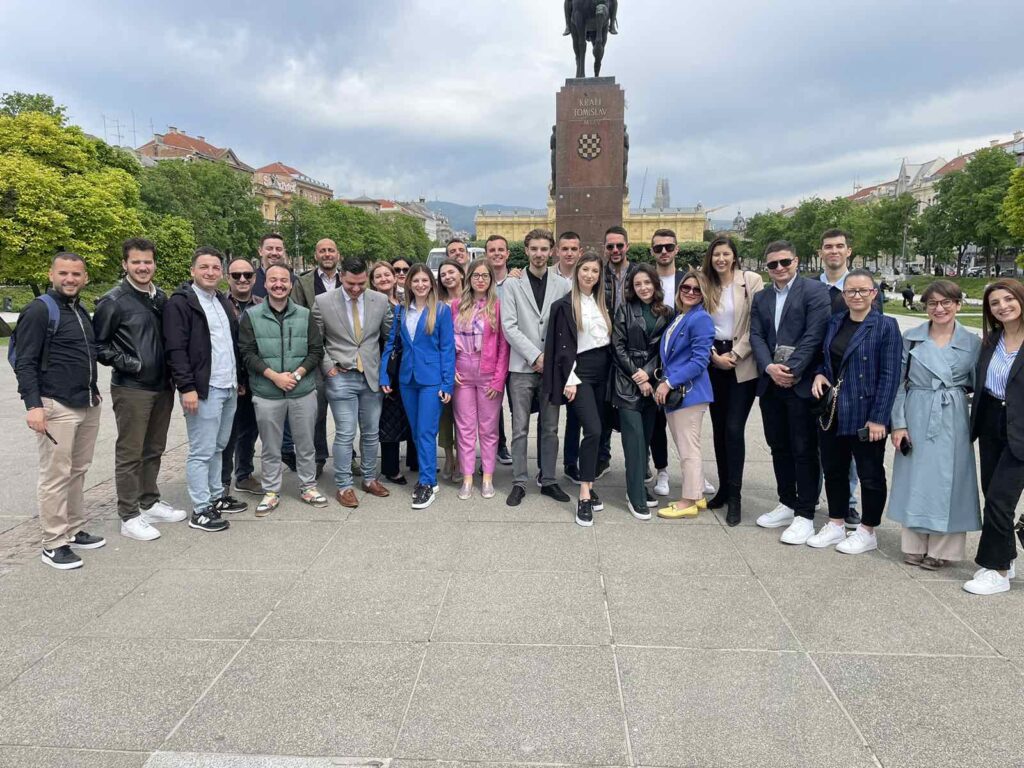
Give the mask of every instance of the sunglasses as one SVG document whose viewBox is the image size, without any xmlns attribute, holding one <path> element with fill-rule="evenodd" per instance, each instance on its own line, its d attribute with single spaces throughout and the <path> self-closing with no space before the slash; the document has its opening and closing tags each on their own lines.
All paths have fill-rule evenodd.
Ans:
<svg viewBox="0 0 1024 768">
<path fill-rule="evenodd" d="M 393 271 L 397 274 L 407 274 L 410 270 L 410 268 L 401 268 L 395 267 Z"/>
<path fill-rule="evenodd" d="M 656 254 L 660 254 L 664 252 L 673 253 L 676 249 L 676 244 L 658 244 L 652 246 L 652 251 Z"/>
<path fill-rule="evenodd" d="M 237 281 L 251 281 L 254 276 L 254 272 L 230 272 L 229 274 L 231 278 Z"/>
<path fill-rule="evenodd" d="M 606 250 L 610 251 L 617 250 L 626 250 L 626 244 L 622 243 L 607 243 L 605 246 Z"/>
<path fill-rule="evenodd" d="M 771 271 L 780 268 L 789 268 L 793 263 L 794 259 L 790 258 L 785 258 L 770 262 L 766 263 L 766 268 Z"/>
<path fill-rule="evenodd" d="M 685 294 L 698 296 L 702 294 L 701 288 L 698 286 L 694 286 L 682 285 L 679 289 L 679 294 Z"/>
</svg>

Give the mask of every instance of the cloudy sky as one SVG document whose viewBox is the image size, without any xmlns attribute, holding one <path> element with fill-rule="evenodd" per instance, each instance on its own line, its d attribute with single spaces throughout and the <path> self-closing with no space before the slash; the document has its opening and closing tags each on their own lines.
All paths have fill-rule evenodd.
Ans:
<svg viewBox="0 0 1024 768">
<path fill-rule="evenodd" d="M 114 139 L 118 119 L 123 143 L 132 143 L 132 113 L 139 145 L 170 125 L 234 150 L 253 167 L 280 160 L 332 185 L 338 195 L 441 199 L 467 204 L 544 205 L 549 171 L 548 139 L 554 116 L 554 94 L 573 70 L 571 44 L 562 35 L 562 0 L 370 0 L 113 2 L 0 0 L 0 90 L 43 91 L 67 105 L 73 120 L 92 133 Z M 848 194 L 856 179 L 865 185 L 894 177 L 902 157 L 915 163 L 975 148 L 1024 128 L 1024 60 L 1021 56 L 1021 0 L 777 0 L 620 0 L 620 35 L 610 43 L 603 68 L 625 88 L 631 142 L 630 185 L 636 206 L 647 170 L 644 202 L 650 205 L 657 176 L 670 179 L 673 205 L 724 206 L 717 219 L 791 203 L 812 195 Z"/>
</svg>

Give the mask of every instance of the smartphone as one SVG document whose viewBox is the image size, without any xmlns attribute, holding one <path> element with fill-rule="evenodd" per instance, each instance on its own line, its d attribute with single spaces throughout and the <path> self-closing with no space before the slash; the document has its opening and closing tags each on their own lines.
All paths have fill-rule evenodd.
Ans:
<svg viewBox="0 0 1024 768">
<path fill-rule="evenodd" d="M 899 446 L 899 449 L 902 455 L 907 456 L 911 453 L 912 449 L 912 444 L 908 437 L 904 436 L 902 439 Z"/>
<path fill-rule="evenodd" d="M 861 442 L 868 442 L 870 439 L 870 432 L 868 427 L 861 427 L 857 432 L 858 437 Z"/>
</svg>

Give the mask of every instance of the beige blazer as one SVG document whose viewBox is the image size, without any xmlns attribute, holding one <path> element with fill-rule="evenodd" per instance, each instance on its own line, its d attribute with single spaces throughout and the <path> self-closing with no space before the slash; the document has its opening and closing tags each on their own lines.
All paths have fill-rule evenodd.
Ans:
<svg viewBox="0 0 1024 768">
<path fill-rule="evenodd" d="M 753 380 L 759 376 L 750 341 L 750 324 L 751 308 L 754 295 L 764 287 L 763 279 L 758 273 L 744 270 L 734 277 L 732 286 L 734 302 L 733 352 L 737 359 L 736 372 L 737 382 L 743 382 Z"/>
</svg>

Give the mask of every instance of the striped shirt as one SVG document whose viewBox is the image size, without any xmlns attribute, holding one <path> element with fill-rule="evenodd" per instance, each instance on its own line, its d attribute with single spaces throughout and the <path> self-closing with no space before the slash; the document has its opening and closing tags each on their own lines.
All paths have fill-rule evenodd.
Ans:
<svg viewBox="0 0 1024 768">
<path fill-rule="evenodd" d="M 1001 334 L 995 352 L 992 357 L 986 375 L 985 390 L 998 399 L 1004 400 L 1006 395 L 1006 386 L 1010 370 L 1015 360 L 1019 350 L 1011 353 L 1006 350 L 1004 337 Z"/>
</svg>

